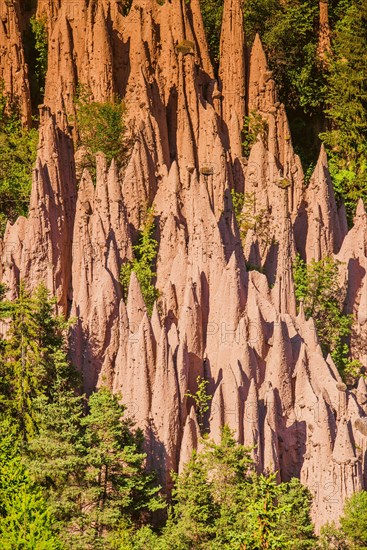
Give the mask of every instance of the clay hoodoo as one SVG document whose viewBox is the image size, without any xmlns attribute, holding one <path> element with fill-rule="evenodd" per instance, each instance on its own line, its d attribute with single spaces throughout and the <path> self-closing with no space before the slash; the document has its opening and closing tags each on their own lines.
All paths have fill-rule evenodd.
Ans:
<svg viewBox="0 0 367 550">
<path fill-rule="evenodd" d="M 7 95 L 11 102 L 19 105 L 23 125 L 29 126 L 31 121 L 30 94 L 27 67 L 25 60 L 24 51 L 21 30 L 22 32 L 21 9 L 20 2 L 17 0 L 10 2 L 3 0 L 0 6 L 0 82 L 4 88 L 3 93 Z"/>
<path fill-rule="evenodd" d="M 219 83 L 213 77 L 198 0 L 159 3 L 154 0 L 135 0 L 128 15 L 124 15 L 118 2 L 58 3 L 39 1 L 38 12 L 48 14 L 49 65 L 29 215 L 7 227 L 2 248 L 2 280 L 9 286 L 9 295 L 15 296 L 21 278 L 33 289 L 43 279 L 66 314 L 78 318 L 71 337 L 73 360 L 83 374 L 86 392 L 108 383 L 121 397 L 145 433 L 151 466 L 158 470 L 162 484 L 170 486 L 169 470 L 180 470 L 194 448 L 200 445 L 200 428 L 192 399 L 186 395 L 197 390 L 197 376 L 206 377 L 212 398 L 210 408 L 202 422 L 211 437 L 218 439 L 223 422 L 228 424 L 240 442 L 256 447 L 253 453 L 258 470 L 276 469 L 283 481 L 297 475 L 315 494 L 313 513 L 317 527 L 339 516 L 344 499 L 366 483 L 362 469 L 364 458 L 356 451 L 365 429 L 366 389 L 361 381 L 358 391 L 344 390 L 332 361 L 323 357 L 312 319 L 306 321 L 302 309 L 296 317 L 292 263 L 297 250 L 308 260 L 334 254 L 343 262 L 348 311 L 354 314 L 360 335 L 366 335 L 366 213 L 360 204 L 354 226 L 346 236 L 344 213 L 337 211 L 323 149 L 309 185 L 305 188 L 301 162 L 294 152 L 284 105 L 279 104 L 274 82 L 258 35 L 247 63 L 245 58 L 243 23 L 240 0 L 226 0 L 222 29 Z M 127 105 L 131 142 L 127 166 L 120 170 L 99 154 L 95 186 L 88 172 L 77 178 L 71 133 L 76 89 L 79 84 L 86 86 L 94 100 L 104 101 L 119 93 Z M 149 319 L 139 283 L 134 273 L 125 304 L 119 277 L 122 263 L 132 258 L 132 247 L 145 208 L 153 203 L 159 243 L 156 286 L 161 294 Z M 263 215 L 266 233 L 257 226 L 250 229 L 242 244 L 232 210 L 230 191 L 233 187 L 253 197 L 253 215 Z M 5 49 L 15 42 L 18 59 L 11 67 L 24 67 L 15 3 L 7 12 L 0 39 Z M 264 125 L 247 159 L 242 158 L 241 135 L 244 112 L 260 115 Z M 23 105 L 29 105 L 26 70 L 4 77 L 7 88 L 24 95 Z"/>
<path fill-rule="evenodd" d="M 234 158 L 242 156 L 241 136 L 243 128 L 245 112 L 245 95 L 246 85 L 245 62 L 245 44 L 243 14 L 240 0 L 226 0 L 223 10 L 223 19 L 221 37 L 219 77 L 221 86 L 222 98 L 222 121 L 225 126 L 223 130 L 228 134 L 228 142 L 231 146 L 231 151 Z"/>
</svg>

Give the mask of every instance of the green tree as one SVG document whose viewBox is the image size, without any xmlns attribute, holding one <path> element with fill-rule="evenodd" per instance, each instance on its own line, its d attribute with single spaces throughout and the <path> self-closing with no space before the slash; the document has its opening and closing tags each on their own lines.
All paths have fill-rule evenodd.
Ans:
<svg viewBox="0 0 367 550">
<path fill-rule="evenodd" d="M 221 443 L 217 444 L 207 438 L 202 439 L 203 449 L 200 453 L 195 452 L 180 475 L 174 475 L 173 506 L 166 525 L 156 547 L 165 550 L 173 546 L 179 550 L 219 548 L 228 550 L 261 549 L 269 548 L 276 549 L 290 548 L 295 549 L 310 549 L 315 547 L 315 538 L 310 517 L 311 494 L 296 480 L 292 480 L 288 483 L 277 484 L 275 474 L 265 476 L 256 474 L 248 449 L 237 443 L 226 425 L 222 431 Z"/>
<path fill-rule="evenodd" d="M 143 297 L 149 314 L 152 314 L 154 303 L 159 296 L 159 292 L 154 286 L 153 281 L 156 275 L 153 269 L 156 261 L 158 243 L 154 236 L 155 226 L 154 209 L 152 207 L 147 209 L 144 224 L 139 236 L 138 243 L 133 247 L 135 255 L 133 260 L 123 264 L 121 271 L 121 283 L 123 287 L 124 295 L 126 301 L 127 297 L 131 274 L 134 271 L 140 284 Z"/>
<path fill-rule="evenodd" d="M 12 416 L 17 423 L 24 442 L 34 435 L 37 429 L 35 421 L 33 403 L 36 398 L 44 395 L 51 401 L 54 388 L 62 384 L 66 387 L 70 384 L 73 371 L 67 358 L 67 352 L 65 344 L 65 334 L 68 324 L 60 316 L 54 315 L 55 301 L 42 283 L 32 296 L 21 283 L 18 298 L 12 302 L 3 302 L 2 309 L 7 310 L 10 318 L 10 325 L 9 334 L 4 346 L 2 366 L 7 389 L 1 398 L 8 414 Z"/>
<path fill-rule="evenodd" d="M 25 462 L 32 477 L 42 489 L 61 532 L 62 538 L 66 545 L 71 541 L 72 532 L 78 531 L 83 513 L 83 495 L 86 489 L 86 456 L 87 452 L 85 434 L 82 424 L 85 408 L 85 401 L 83 396 L 77 396 L 72 390 L 66 390 L 61 385 L 55 393 L 54 399 L 50 402 L 44 394 L 33 402 L 33 407 L 38 429 L 37 433 L 28 443 L 25 455 Z"/>
<path fill-rule="evenodd" d="M 198 418 L 198 422 L 201 429 L 203 429 L 204 417 L 206 413 L 209 409 L 209 403 L 212 398 L 207 392 L 207 386 L 209 382 L 199 376 L 197 378 L 197 390 L 193 395 L 191 392 L 187 392 L 185 396 L 190 397 L 194 400 L 196 407 L 196 411 Z"/>
<path fill-rule="evenodd" d="M 81 164 L 81 168 L 88 168 L 95 179 L 96 171 L 96 162 L 95 157 L 98 152 L 103 152 L 109 164 L 114 158 L 119 167 L 123 164 L 128 155 L 128 151 L 126 141 L 126 135 L 127 129 L 124 120 L 126 112 L 125 104 L 117 97 L 112 101 L 98 102 L 90 100 L 90 95 L 87 90 L 80 89 L 79 94 L 76 100 L 77 126 L 79 137 L 79 146 L 84 147 L 84 153 Z"/>
<path fill-rule="evenodd" d="M 327 107 L 326 113 L 330 121 L 330 129 L 321 136 L 328 148 L 330 160 L 330 168 L 334 186 L 338 196 L 344 199 L 350 219 L 351 220 L 358 199 L 367 200 L 367 54 L 367 38 L 365 30 L 367 23 L 367 0 L 352 0 L 343 4 L 342 15 L 336 24 L 333 46 L 334 54 L 331 60 L 326 97 Z"/>
<path fill-rule="evenodd" d="M 278 499 L 280 506 L 286 506 L 290 514 L 281 515 L 278 522 L 277 530 L 283 534 L 291 550 L 311 550 L 315 549 L 316 539 L 310 513 L 312 502 L 312 496 L 309 490 L 304 486 L 300 482 L 297 478 L 292 478 L 289 482 L 281 485 L 282 489 L 282 493 Z M 288 520 L 291 515 L 292 521 Z"/>
<path fill-rule="evenodd" d="M 9 422 L 5 420 L 0 423 L 0 545 L 4 550 L 23 549 L 57 550 L 62 548 L 55 526 L 55 522 L 50 509 L 39 488 L 33 481 L 23 465 L 20 454 L 20 447 L 15 431 Z"/>
<path fill-rule="evenodd" d="M 212 539 L 215 535 L 215 524 L 218 517 L 218 511 L 213 499 L 212 488 L 213 482 L 208 478 L 208 474 L 206 462 L 202 455 L 194 452 L 191 459 L 180 476 L 174 475 L 175 487 L 173 493 L 174 505 L 163 533 L 163 537 L 166 544 L 170 546 L 174 545 L 174 541 L 178 540 L 178 550 L 193 548 L 202 548 L 205 543 Z"/>
<path fill-rule="evenodd" d="M 342 533 L 343 531 L 350 545 L 351 550 L 367 550 L 367 491 L 362 491 L 354 494 L 346 501 L 342 517 L 340 519 Z"/>
<path fill-rule="evenodd" d="M 214 66 L 217 70 L 219 64 L 220 50 L 220 38 L 222 21 L 224 0 L 200 0 L 200 6 L 202 14 L 211 59 Z"/>
<path fill-rule="evenodd" d="M 245 500 L 249 490 L 247 483 L 249 474 L 252 469 L 252 463 L 248 450 L 237 443 L 228 427 L 223 427 L 221 441 L 219 445 L 206 438 L 203 439 L 204 450 L 199 453 L 194 452 L 192 458 L 179 476 L 174 475 L 175 487 L 173 492 L 174 506 L 166 527 L 163 538 L 167 545 L 173 544 L 175 540 L 180 540 L 180 548 L 210 548 L 210 541 L 222 548 L 237 548 L 237 546 L 231 546 L 241 530 Z"/>
<path fill-rule="evenodd" d="M 252 492 L 247 500 L 246 523 L 246 528 L 244 534 L 244 549 L 261 550 L 267 549 L 278 550 L 291 547 L 285 534 L 278 529 L 278 523 L 287 516 L 288 522 L 291 509 L 291 504 L 287 502 L 282 502 L 280 498 L 283 491 L 283 486 L 277 484 L 275 473 L 268 476 L 261 475 L 254 477 Z"/>
<path fill-rule="evenodd" d="M 351 361 L 347 342 L 347 338 L 350 334 L 353 320 L 352 316 L 343 314 L 343 295 L 338 278 L 339 262 L 331 257 L 327 257 L 317 262 L 313 260 L 307 265 L 298 254 L 293 267 L 293 271 L 297 303 L 303 302 L 306 319 L 313 317 L 322 349 L 325 354 L 331 353 L 332 357 L 343 376 L 348 380 L 361 374 L 360 366 Z"/>
<path fill-rule="evenodd" d="M 0 82 L 0 236 L 4 233 L 7 220 L 14 222 L 19 215 L 27 215 L 32 181 L 32 169 L 35 163 L 38 140 L 38 131 L 34 129 L 28 129 L 22 128 L 19 107 L 16 102 L 11 103 L 4 91 L 4 84 Z"/>
<path fill-rule="evenodd" d="M 48 381 L 46 367 L 42 359 L 42 352 L 38 344 L 38 326 L 34 317 L 34 302 L 22 283 L 19 290 L 19 297 L 9 305 L 11 309 L 11 321 L 8 339 L 5 344 L 4 361 L 10 388 L 7 404 L 9 411 L 18 425 L 19 432 L 25 442 L 34 432 L 35 428 L 32 406 L 32 401 L 44 391 Z"/>
<path fill-rule="evenodd" d="M 34 39 L 34 46 L 36 54 L 35 61 L 35 76 L 37 80 L 39 94 L 43 97 L 48 63 L 48 41 L 47 22 L 45 18 L 38 18 L 35 16 L 31 16 L 30 23 L 31 29 Z"/>
<path fill-rule="evenodd" d="M 155 475 L 145 471 L 145 455 L 142 451 L 143 439 L 141 432 L 133 430 L 133 423 L 124 417 L 125 408 L 119 403 L 119 398 L 104 387 L 89 397 L 89 412 L 85 414 L 84 399 L 66 391 L 59 391 L 57 399 L 50 403 L 41 397 L 35 404 L 39 429 L 38 434 L 28 443 L 27 465 L 38 486 L 42 487 L 62 535 L 62 539 L 67 548 L 79 549 L 90 548 L 115 548 L 119 537 L 130 540 L 141 523 L 148 520 L 152 512 L 166 507 L 159 495 L 160 488 L 155 484 Z"/>
<path fill-rule="evenodd" d="M 155 475 L 145 471 L 144 467 L 146 455 L 142 451 L 143 437 L 139 430 L 133 431 L 133 424 L 131 420 L 124 418 L 125 408 L 119 402 L 118 396 L 114 395 L 106 388 L 102 388 L 89 398 L 89 414 L 81 421 L 86 430 L 85 434 L 87 447 L 86 462 L 86 474 L 87 488 L 84 496 L 87 506 L 83 521 L 89 530 L 93 540 L 103 539 L 107 534 L 117 528 L 121 522 L 139 522 L 143 516 L 157 510 L 164 508 L 165 504 L 158 495 L 159 488 L 154 483 Z"/>
</svg>

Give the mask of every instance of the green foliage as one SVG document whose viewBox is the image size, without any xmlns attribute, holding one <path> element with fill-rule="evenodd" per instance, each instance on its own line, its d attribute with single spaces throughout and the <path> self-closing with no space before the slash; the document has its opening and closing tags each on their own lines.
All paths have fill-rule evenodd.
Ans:
<svg viewBox="0 0 367 550">
<path fill-rule="evenodd" d="M 322 550 L 351 550 L 347 542 L 344 534 L 341 530 L 337 528 L 334 522 L 326 524 L 321 528 L 318 547 Z"/>
<path fill-rule="evenodd" d="M 241 193 L 231 189 L 232 204 L 237 224 L 239 229 L 241 241 L 244 244 L 249 230 L 254 230 L 261 246 L 268 246 L 272 242 L 272 238 L 270 234 L 270 227 L 268 221 L 268 214 L 266 209 L 262 209 L 257 213 L 255 213 L 255 193 Z"/>
<path fill-rule="evenodd" d="M 350 334 L 353 320 L 352 316 L 343 314 L 343 293 L 338 280 L 339 262 L 331 257 L 327 257 L 317 262 L 313 260 L 307 266 L 298 254 L 293 267 L 293 271 L 297 303 L 303 302 L 306 319 L 313 317 L 322 349 L 325 354 L 330 353 L 339 370 L 347 382 L 351 382 L 350 377 L 352 373 L 359 376 L 361 372 L 359 363 L 350 360 L 348 347 L 345 340 Z"/>
<path fill-rule="evenodd" d="M 342 530 L 345 534 L 352 550 L 367 550 L 367 491 L 362 491 L 356 493 L 346 501 L 343 515 L 340 520 Z"/>
<path fill-rule="evenodd" d="M 279 504 L 288 508 L 290 514 L 283 514 L 279 519 L 278 526 L 278 530 L 283 533 L 291 550 L 314 550 L 316 538 L 315 536 L 310 513 L 312 502 L 312 496 L 310 492 L 306 487 L 302 485 L 298 479 L 292 478 L 288 483 L 282 484 L 282 493 L 279 498 Z M 289 523 L 289 515 L 293 518 Z"/>
<path fill-rule="evenodd" d="M 279 98 L 286 106 L 296 152 L 300 155 L 305 172 L 316 160 L 319 152 L 320 142 L 317 135 L 323 127 L 326 89 L 326 68 L 319 61 L 317 53 L 318 39 L 318 2 L 311 0 L 247 0 L 243 3 L 245 28 L 247 44 L 251 47 L 256 33 L 260 35 L 279 93 Z"/>
<path fill-rule="evenodd" d="M 335 188 L 338 196 L 344 199 L 350 220 L 353 214 L 357 200 L 361 197 L 366 203 L 367 197 L 367 79 L 366 73 L 367 59 L 367 38 L 365 30 L 367 23 L 367 0 L 353 0 L 344 7 L 342 16 L 336 24 L 334 41 L 333 46 L 334 54 L 331 60 L 326 97 L 328 107 L 326 113 L 330 120 L 330 129 L 321 136 L 329 150 L 331 172 Z"/>
<path fill-rule="evenodd" d="M 32 31 L 34 38 L 34 46 L 36 54 L 35 61 L 35 76 L 37 80 L 39 92 L 43 98 L 44 94 L 44 90 L 48 63 L 48 41 L 47 22 L 45 18 L 36 18 L 36 16 L 32 16 L 30 20 L 31 31 Z"/>
<path fill-rule="evenodd" d="M 25 461 L 28 469 L 38 486 L 42 488 L 65 541 L 69 539 L 69 530 L 72 526 L 77 530 L 80 520 L 85 474 L 85 463 L 86 447 L 84 433 L 81 424 L 85 409 L 84 397 L 75 395 L 74 390 L 59 390 L 51 402 L 44 396 L 39 397 L 34 403 L 34 414 L 38 428 L 37 432 L 27 445 Z"/>
<path fill-rule="evenodd" d="M 276 0 L 249 0 L 244 3 L 245 31 L 248 40 L 251 45 L 257 31 L 260 34 L 280 93 L 281 100 L 285 102 L 288 107 L 294 110 L 300 109 L 308 113 L 317 111 L 323 106 L 325 89 L 324 76 L 317 57 L 317 28 L 319 15 L 317 2 L 298 0 L 280 2 Z"/>
<path fill-rule="evenodd" d="M 34 415 L 34 401 L 42 394 L 52 400 L 52 391 L 55 386 L 67 385 L 73 371 L 68 361 L 65 346 L 65 335 L 68 325 L 62 318 L 54 314 L 55 301 L 51 299 L 46 288 L 41 284 L 32 296 L 26 290 L 23 284 L 21 284 L 18 298 L 12 302 L 3 303 L 1 309 L 3 316 L 9 316 L 11 322 L 8 337 L 5 343 L 1 364 L 3 393 L 1 402 L 3 406 L 3 412 L 14 421 L 22 438 L 26 441 L 33 436 L 36 430 L 36 425 Z"/>
<path fill-rule="evenodd" d="M 94 177 L 96 170 L 96 162 L 95 157 L 98 152 L 103 152 L 109 164 L 114 158 L 119 168 L 122 166 L 127 157 L 128 153 L 127 147 L 125 139 L 126 135 L 126 129 L 124 118 L 126 112 L 126 108 L 124 104 L 117 96 L 114 101 L 98 102 L 90 100 L 88 91 L 84 89 L 80 89 L 78 98 L 76 100 L 77 124 L 79 135 L 79 145 L 84 148 L 84 153 L 82 161 L 82 168 L 88 168 Z"/>
<path fill-rule="evenodd" d="M 281 519 L 288 515 L 291 509 L 291 505 L 287 503 L 282 503 L 279 497 L 282 493 L 282 487 L 276 483 L 276 476 L 273 474 L 267 477 L 261 474 L 255 481 L 252 493 L 248 498 L 248 507 L 246 515 L 246 522 L 247 528 L 245 532 L 244 546 L 256 550 L 261 550 L 265 548 L 274 549 L 289 548 L 285 534 L 278 529 L 278 525 Z"/>
<path fill-rule="evenodd" d="M 206 380 L 198 375 L 197 380 L 197 391 L 193 394 L 189 392 L 185 393 L 187 397 L 191 397 L 194 401 L 196 406 L 196 413 L 198 418 L 198 422 L 202 431 L 203 428 L 204 417 L 209 408 L 209 404 L 212 398 L 207 392 L 207 385 L 210 383 Z"/>
<path fill-rule="evenodd" d="M 19 215 L 27 215 L 32 181 L 32 169 L 36 159 L 36 153 L 38 141 L 38 132 L 34 129 L 27 130 L 21 126 L 19 107 L 15 104 L 10 104 L 4 90 L 3 83 L 0 87 L 0 236 L 4 232 L 7 220 L 14 222 Z"/>
<path fill-rule="evenodd" d="M 164 531 L 164 537 L 168 542 L 180 539 L 181 548 L 206 548 L 209 541 L 215 541 L 216 546 L 224 548 L 234 536 L 233 531 L 239 531 L 246 495 L 248 491 L 246 484 L 252 465 L 248 450 L 236 443 L 228 427 L 223 427 L 221 442 L 218 446 L 212 440 L 203 439 L 204 450 L 200 453 L 194 453 L 192 458 L 186 466 L 180 476 L 174 476 L 175 484 L 173 495 L 175 504 L 172 515 Z"/>
<path fill-rule="evenodd" d="M 248 158 L 250 154 L 253 145 L 257 140 L 259 136 L 266 145 L 267 141 L 268 125 L 266 120 L 262 117 L 261 113 L 251 112 L 249 116 L 244 116 L 244 126 L 243 128 L 244 140 L 242 144 L 243 148 L 243 153 L 246 158 Z"/>
<path fill-rule="evenodd" d="M 39 488 L 33 481 L 23 465 L 19 452 L 19 447 L 14 430 L 7 421 L 1 421 L 0 426 L 0 546 L 5 550 L 37 548 L 44 550 L 57 550 L 61 548 L 51 511 Z"/>
<path fill-rule="evenodd" d="M 175 485 L 173 493 L 174 505 L 166 526 L 156 548 L 168 549 L 174 547 L 180 550 L 218 548 L 230 550 L 277 548 L 313 548 L 315 540 L 312 524 L 310 520 L 310 494 L 298 481 L 294 480 L 287 484 L 276 484 L 275 475 L 265 476 L 255 474 L 249 450 L 236 442 L 229 428 L 225 426 L 222 431 L 221 441 L 219 445 L 204 437 L 202 452 L 194 454 L 179 476 L 174 475 Z"/>
<path fill-rule="evenodd" d="M 89 400 L 89 414 L 84 418 L 82 423 L 86 427 L 87 461 L 87 476 L 88 490 L 86 496 L 92 511 L 88 520 L 94 531 L 94 535 L 102 536 L 106 529 L 111 529 L 120 522 L 124 515 L 138 521 L 143 511 L 153 511 L 163 508 L 164 504 L 157 496 L 158 489 L 153 483 L 155 475 L 144 472 L 144 463 L 146 456 L 142 451 L 143 437 L 140 431 L 132 432 L 133 422 L 128 419 L 123 419 L 125 408 L 119 403 L 118 396 L 114 395 L 106 388 L 102 388 L 91 396 Z"/>
<path fill-rule="evenodd" d="M 145 221 L 139 237 L 138 242 L 133 248 L 134 250 L 135 258 L 127 263 L 123 264 L 121 271 L 121 282 L 126 300 L 127 298 L 130 280 L 132 271 L 136 274 L 149 315 L 152 314 L 154 303 L 159 296 L 159 292 L 154 286 L 153 281 L 156 275 L 153 271 L 157 255 L 158 243 L 154 237 L 155 225 L 154 210 L 153 207 L 146 209 Z"/>
<path fill-rule="evenodd" d="M 149 513 L 164 507 L 164 503 L 158 496 L 159 489 L 154 482 L 154 474 L 145 472 L 144 467 L 146 455 L 142 451 L 143 438 L 141 432 L 133 430 L 133 423 L 124 417 L 125 408 L 119 402 L 119 397 L 113 394 L 104 387 L 89 397 L 89 413 L 85 414 L 84 399 L 69 391 L 61 391 L 54 402 L 48 403 L 41 399 L 36 403 L 38 418 L 39 432 L 28 445 L 27 456 L 28 467 L 38 485 L 43 488 L 53 514 L 62 533 L 62 540 L 67 548 L 113 548 L 116 532 L 130 532 L 134 526 L 138 526 L 143 516 L 147 518 Z"/>
<path fill-rule="evenodd" d="M 337 528 L 334 523 L 329 523 L 323 526 L 320 533 L 319 548 L 323 550 L 330 550 L 331 548 L 337 550 L 367 550 L 367 491 L 362 491 L 353 494 L 345 503 L 343 514 L 340 519 L 341 528 Z"/>
<path fill-rule="evenodd" d="M 217 68 L 219 64 L 220 50 L 220 39 L 223 9 L 223 0 L 200 0 L 200 5 L 203 18 L 210 55 L 213 65 Z"/>
</svg>

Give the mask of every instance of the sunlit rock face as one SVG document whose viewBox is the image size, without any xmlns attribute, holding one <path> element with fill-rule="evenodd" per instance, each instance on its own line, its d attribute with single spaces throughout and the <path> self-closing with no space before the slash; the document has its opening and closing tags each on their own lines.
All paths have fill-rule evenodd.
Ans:
<svg viewBox="0 0 367 550">
<path fill-rule="evenodd" d="M 296 310 L 292 266 L 297 250 L 306 261 L 334 254 L 341 262 L 341 278 L 346 290 L 346 310 L 355 316 L 352 351 L 364 363 L 367 335 L 367 219 L 362 203 L 358 207 L 354 226 L 348 233 L 344 210 L 337 210 L 324 149 L 306 189 L 300 160 L 294 152 L 285 109 L 278 101 L 276 88 L 258 35 L 250 53 L 246 56 L 241 0 L 225 0 L 218 81 L 211 66 L 198 0 L 165 2 L 161 7 L 155 0 L 134 0 L 129 14 L 124 16 L 120 3 L 107 0 L 97 2 L 38 0 L 38 14 L 48 16 L 49 58 L 44 104 L 41 109 L 40 141 L 28 217 L 8 225 L 2 244 L 2 280 L 14 298 L 21 278 L 33 289 L 42 279 L 57 298 L 60 309 L 76 319 L 71 336 L 71 356 L 83 376 L 87 393 L 105 383 L 121 394 L 126 407 L 145 433 L 150 466 L 158 471 L 162 484 L 170 488 L 169 470 L 180 470 L 200 441 L 200 426 L 189 393 L 196 393 L 198 376 L 207 378 L 212 399 L 204 423 L 211 436 L 218 441 L 222 424 L 228 424 L 240 442 L 252 447 L 257 470 L 278 470 L 280 480 L 298 476 L 314 494 L 313 515 L 317 526 L 339 517 L 345 498 L 366 485 L 366 439 L 367 391 L 363 379 L 356 390 L 346 390 L 331 359 L 323 357 L 313 322 Z M 87 170 L 77 176 L 75 160 L 74 96 L 80 83 L 89 89 L 93 100 L 102 101 L 119 94 L 126 101 L 131 139 L 128 164 L 120 170 L 99 154 L 95 184 Z M 159 245 L 156 270 L 159 299 L 149 318 L 137 277 L 133 274 L 125 304 L 119 277 L 122 264 L 133 257 L 133 246 L 144 209 L 153 204 Z M 19 7 L 16 1 L 2 16 L 0 44 L 6 58 L 0 57 L 0 70 L 6 87 L 21 98 L 23 120 L 30 116 L 28 79 L 21 40 Z M 231 188 L 252 196 L 254 214 L 263 216 L 267 231 L 249 230 L 242 244 L 232 210 Z M 244 113 L 257 112 L 267 129 L 255 141 L 248 158 L 242 157 L 241 137 Z M 245 264 L 262 268 L 248 271 Z"/>
</svg>

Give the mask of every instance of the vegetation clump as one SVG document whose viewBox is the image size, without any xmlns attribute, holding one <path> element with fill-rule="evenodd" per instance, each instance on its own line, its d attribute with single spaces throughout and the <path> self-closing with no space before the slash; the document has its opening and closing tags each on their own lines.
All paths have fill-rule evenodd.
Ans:
<svg viewBox="0 0 367 550">
<path fill-rule="evenodd" d="M 329 523 L 322 527 L 320 537 L 319 546 L 321 550 L 329 550 L 331 547 L 339 550 L 367 550 L 367 491 L 361 491 L 353 494 L 345 503 L 343 514 L 340 519 L 340 528 L 336 527 L 335 522 Z"/>
<path fill-rule="evenodd" d="M 209 404 L 213 397 L 207 393 L 207 388 L 209 381 L 205 379 L 198 375 L 197 380 L 197 391 L 193 394 L 187 391 L 186 396 L 191 398 L 194 400 L 196 408 L 196 412 L 200 428 L 203 432 L 204 424 L 204 418 L 209 409 Z"/>
<path fill-rule="evenodd" d="M 343 314 L 343 293 L 339 283 L 339 262 L 331 257 L 327 257 L 319 261 L 312 260 L 308 266 L 298 254 L 293 267 L 293 272 L 295 284 L 295 292 L 298 306 L 302 301 L 306 318 L 312 317 L 315 322 L 318 337 L 324 354 L 330 353 L 343 378 L 348 382 L 352 382 L 362 374 L 362 365 L 357 361 L 351 359 L 347 342 L 350 335 L 353 320 L 352 315 Z"/>
<path fill-rule="evenodd" d="M 200 0 L 200 6 L 203 18 L 211 60 L 216 71 L 218 70 L 220 54 L 220 40 L 223 11 L 223 0 Z"/>
<path fill-rule="evenodd" d="M 27 129 L 22 127 L 19 106 L 15 103 L 10 101 L 4 90 L 3 82 L 0 86 L 0 236 L 4 233 L 7 220 L 14 222 L 19 215 L 27 215 L 32 182 L 32 170 L 35 163 L 38 140 L 38 131 L 34 129 Z"/>
<path fill-rule="evenodd" d="M 238 444 L 229 428 L 224 425 L 220 443 L 216 444 L 208 438 L 203 438 L 203 451 L 194 454 L 180 475 L 174 475 L 173 508 L 162 534 L 164 544 L 160 546 L 157 539 L 157 548 L 175 547 L 183 550 L 213 548 L 241 549 L 246 548 L 256 549 L 275 548 L 314 549 L 315 539 L 310 514 L 311 495 L 295 478 L 289 483 L 277 484 L 275 475 L 257 475 L 250 454 L 250 450 Z"/>
<path fill-rule="evenodd" d="M 186 40 L 182 40 L 176 47 L 177 52 L 182 54 L 185 55 L 192 53 L 193 53 L 194 49 L 194 43 L 191 41 L 184 39 Z"/>
<path fill-rule="evenodd" d="M 36 54 L 34 61 L 34 76 L 36 77 L 38 90 L 38 94 L 43 98 L 45 89 L 45 84 L 48 62 L 48 41 L 47 22 L 45 18 L 36 18 L 36 16 L 32 16 L 30 20 L 31 31 L 32 31 L 34 42 L 34 47 Z"/>
<path fill-rule="evenodd" d="M 155 217 L 153 207 L 147 209 L 144 224 L 139 236 L 138 242 L 133 248 L 135 256 L 134 259 L 124 264 L 121 269 L 121 282 L 126 301 L 127 298 L 130 280 L 132 272 L 134 271 L 140 284 L 141 290 L 149 315 L 152 314 L 154 303 L 159 296 L 159 291 L 155 288 L 154 281 L 156 274 L 154 270 L 154 266 L 156 261 L 158 246 L 158 241 L 154 238 L 155 224 Z"/>
<path fill-rule="evenodd" d="M 241 193 L 231 189 L 231 194 L 234 213 L 239 230 L 242 244 L 244 245 L 248 231 L 252 230 L 255 232 L 260 244 L 264 246 L 271 244 L 272 240 L 268 218 L 268 214 L 266 209 L 262 209 L 257 213 L 255 213 L 255 197 L 254 193 Z"/>
<path fill-rule="evenodd" d="M 330 65 L 327 79 L 326 98 L 326 115 L 329 122 L 327 130 L 321 136 L 327 147 L 330 163 L 330 169 L 333 182 L 338 198 L 344 200 L 350 220 L 352 219 L 356 203 L 360 197 L 367 204 L 367 79 L 366 75 L 367 57 L 367 38 L 365 30 L 367 23 L 367 0 L 354 0 L 349 2 L 344 2 L 343 9 L 335 27 L 333 46 L 333 54 L 330 59 Z"/>
<path fill-rule="evenodd" d="M 98 102 L 89 100 L 90 95 L 86 90 L 81 89 L 76 100 L 77 126 L 79 137 L 79 146 L 83 148 L 84 152 L 81 164 L 83 168 L 88 168 L 94 177 L 96 173 L 96 154 L 102 152 L 106 157 L 108 164 L 114 159 L 119 167 L 123 165 L 127 158 L 128 154 L 126 139 L 127 128 L 124 119 L 126 112 L 125 104 L 117 97 L 112 101 Z"/>
<path fill-rule="evenodd" d="M 244 140 L 242 144 L 244 157 L 248 158 L 250 155 L 251 149 L 254 143 L 257 141 L 258 137 L 266 144 L 267 143 L 268 125 L 267 121 L 264 119 L 260 113 L 253 112 L 248 116 L 244 116 L 244 125 L 243 130 Z"/>
<path fill-rule="evenodd" d="M 145 455 L 142 449 L 143 435 L 125 415 L 125 407 L 120 404 L 120 397 L 103 387 L 87 399 L 80 394 L 79 379 L 67 357 L 66 340 L 68 324 L 55 313 L 55 302 L 42 284 L 32 295 L 22 285 L 17 299 L 12 302 L 1 300 L 1 315 L 10 321 L 8 338 L 0 342 L 0 548 L 47 548 L 51 549 L 72 548 L 115 548 L 119 529 L 136 527 L 155 510 L 165 506 L 158 494 L 159 488 L 154 481 L 154 475 L 145 471 Z"/>
</svg>

